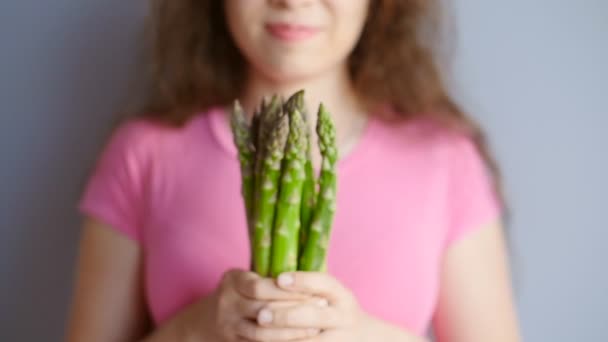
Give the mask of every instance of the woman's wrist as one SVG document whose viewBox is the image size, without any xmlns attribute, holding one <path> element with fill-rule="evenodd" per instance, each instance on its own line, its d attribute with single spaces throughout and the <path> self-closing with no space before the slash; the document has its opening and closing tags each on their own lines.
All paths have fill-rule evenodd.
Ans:
<svg viewBox="0 0 608 342">
<path fill-rule="evenodd" d="M 197 335 L 185 321 L 186 317 L 185 316 L 190 314 L 185 312 L 180 315 L 158 327 L 147 336 L 138 342 L 167 342 L 171 341 L 186 342 L 193 342 L 199 340 Z"/>
<path fill-rule="evenodd" d="M 213 309 L 217 297 L 214 293 L 205 298 L 198 304 L 200 308 L 190 310 L 186 314 L 189 318 L 184 319 L 181 325 L 180 332 L 177 334 L 182 338 L 178 341 L 189 342 L 197 342 L 202 341 L 217 342 L 221 340 L 213 333 L 214 318 Z"/>
<path fill-rule="evenodd" d="M 195 342 L 202 341 L 215 342 L 220 340 L 211 334 L 212 316 L 210 306 L 214 298 L 211 296 L 204 299 L 200 302 L 187 308 L 172 319 L 166 322 L 150 335 L 146 338 L 139 342 Z"/>
</svg>

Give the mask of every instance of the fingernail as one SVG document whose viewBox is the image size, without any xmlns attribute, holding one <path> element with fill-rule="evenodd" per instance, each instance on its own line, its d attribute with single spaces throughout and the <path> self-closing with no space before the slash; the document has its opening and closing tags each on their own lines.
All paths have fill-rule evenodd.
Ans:
<svg viewBox="0 0 608 342">
<path fill-rule="evenodd" d="M 262 324 L 266 324 L 271 323 L 273 319 L 273 315 L 271 311 L 267 309 L 262 309 L 258 314 L 257 321 L 258 319 L 258 323 Z"/>
<path fill-rule="evenodd" d="M 286 273 L 284 274 L 279 275 L 278 279 L 277 279 L 279 286 L 286 287 L 287 287 L 293 284 L 294 283 L 294 279 L 292 275 Z"/>
<path fill-rule="evenodd" d="M 327 299 L 321 299 L 318 301 L 318 305 L 322 307 L 326 307 L 329 306 L 329 303 Z"/>
</svg>

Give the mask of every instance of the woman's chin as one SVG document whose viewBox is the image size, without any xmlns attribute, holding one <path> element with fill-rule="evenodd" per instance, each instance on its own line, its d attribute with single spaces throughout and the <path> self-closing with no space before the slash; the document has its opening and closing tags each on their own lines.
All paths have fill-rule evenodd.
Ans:
<svg viewBox="0 0 608 342">
<path fill-rule="evenodd" d="M 266 78 L 277 84 L 288 84 L 305 82 L 319 77 L 326 73 L 330 68 L 314 67 L 310 64 L 306 65 L 299 65 L 299 63 L 280 63 L 282 64 L 267 65 L 262 68 L 262 72 Z"/>
</svg>

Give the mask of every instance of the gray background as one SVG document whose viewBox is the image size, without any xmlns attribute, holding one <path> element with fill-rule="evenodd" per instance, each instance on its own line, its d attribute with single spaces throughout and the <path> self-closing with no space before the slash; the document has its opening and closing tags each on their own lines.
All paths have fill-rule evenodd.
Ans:
<svg viewBox="0 0 608 342">
<path fill-rule="evenodd" d="M 569 1 L 543 0 L 482 1 L 458 0 L 454 4 L 460 35 L 454 87 L 469 109 L 486 126 L 506 176 L 506 182 L 514 213 L 511 233 L 519 312 L 526 341 L 608 341 L 608 271 L 608 249 L 602 248 L 608 241 L 607 197 L 608 150 L 608 111 L 605 103 L 608 91 L 608 2 L 601 0 Z M 61 341 L 72 277 L 80 219 L 75 208 L 85 174 L 109 131 L 117 109 L 123 105 L 138 67 L 137 47 L 146 2 L 107 0 L 4 0 L 0 2 L 0 270 L 0 341 Z"/>
</svg>

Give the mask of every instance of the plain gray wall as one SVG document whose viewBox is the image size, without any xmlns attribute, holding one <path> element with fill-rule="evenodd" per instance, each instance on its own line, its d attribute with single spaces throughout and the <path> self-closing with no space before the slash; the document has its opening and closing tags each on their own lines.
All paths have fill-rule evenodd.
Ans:
<svg viewBox="0 0 608 342">
<path fill-rule="evenodd" d="M 459 25 L 456 92 L 487 129 L 505 173 L 507 189 L 514 213 L 511 233 L 519 311 L 526 341 L 608 341 L 608 249 L 603 248 L 608 242 L 608 180 L 608 101 L 608 3 L 604 0 L 569 1 L 543 0 L 484 1 L 458 0 L 454 6 Z M 80 220 L 74 206 L 80 194 L 83 178 L 106 136 L 116 112 L 127 95 L 138 66 L 137 48 L 146 2 L 108 0 L 3 0 L 0 4 L 0 273 L 0 341 L 61 341 L 69 296 Z"/>
</svg>

